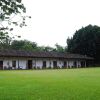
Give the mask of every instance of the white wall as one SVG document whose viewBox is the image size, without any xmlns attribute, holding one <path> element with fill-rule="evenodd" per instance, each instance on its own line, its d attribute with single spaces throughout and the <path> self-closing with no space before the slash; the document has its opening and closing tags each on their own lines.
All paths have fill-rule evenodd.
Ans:
<svg viewBox="0 0 100 100">
<path fill-rule="evenodd" d="M 68 61 L 70 60 L 64 60 L 52 59 L 43 58 L 45 59 L 42 58 L 41 60 L 40 58 L 35 60 L 36 62 L 36 68 L 40 68 L 41 69 L 43 65 L 43 61 L 46 61 L 46 68 L 50 68 L 49 67 L 53 68 L 54 66 L 53 65 L 53 61 L 57 61 L 57 65 L 60 69 L 61 68 L 64 66 L 64 61 L 66 61 L 67 65 L 66 68 L 68 65 L 71 69 L 72 68 L 74 61 L 72 60 Z M 50 67 L 50 63 L 51 61 L 51 65 Z"/>
<path fill-rule="evenodd" d="M 26 67 L 27 64 L 27 61 L 22 59 L 19 59 L 19 67 L 23 69 L 26 69 L 27 65 Z"/>
<path fill-rule="evenodd" d="M 3 67 L 7 67 L 7 68 L 12 66 L 12 62 L 9 58 L 8 60 L 6 59 L 4 60 L 3 61 Z"/>
<path fill-rule="evenodd" d="M 46 61 L 46 68 L 50 68 L 49 67 L 53 68 L 54 66 L 53 65 L 53 61 L 57 61 L 57 65 L 59 68 L 63 68 L 62 67 L 64 63 L 65 60 L 67 64 L 67 66 L 65 67 L 69 68 L 67 67 L 72 68 L 73 65 L 74 67 L 74 61 L 78 62 L 77 63 L 77 68 L 80 67 L 81 67 L 81 61 L 79 60 L 66 60 L 68 59 L 64 60 L 55 59 L 43 58 L 31 58 L 32 62 L 32 66 L 34 69 L 34 67 L 42 69 L 43 65 L 43 61 Z M 16 61 L 16 69 L 18 69 L 18 65 L 19 63 L 19 67 L 23 69 L 27 69 L 27 63 L 29 59 L 30 61 L 30 58 L 19 58 L 21 59 L 15 58 L 2 58 L 4 59 L 0 59 L 1 60 L 3 61 L 3 69 L 5 67 L 9 68 L 7 67 L 12 67 L 12 61 Z M 50 65 L 51 62 L 51 67 Z"/>
<path fill-rule="evenodd" d="M 18 69 L 18 65 L 19 65 L 20 68 L 25 69 L 26 69 L 26 64 L 27 60 L 25 59 L 19 58 L 21 59 L 14 58 L 10 59 L 12 58 L 3 58 L 5 59 L 0 59 L 1 60 L 3 61 L 3 68 L 6 67 L 7 68 L 12 67 L 13 70 L 14 68 L 12 66 L 12 61 L 16 61 L 16 68 L 14 69 Z M 18 64 L 18 63 L 19 63 L 20 64 Z"/>
<path fill-rule="evenodd" d="M 37 58 L 36 63 L 36 68 L 38 68 L 42 69 L 42 60 L 39 59 L 39 61 Z"/>
</svg>

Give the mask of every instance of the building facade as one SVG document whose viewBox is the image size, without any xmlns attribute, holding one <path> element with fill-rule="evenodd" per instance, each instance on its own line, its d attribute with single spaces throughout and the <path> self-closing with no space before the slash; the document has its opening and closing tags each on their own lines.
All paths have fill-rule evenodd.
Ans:
<svg viewBox="0 0 100 100">
<path fill-rule="evenodd" d="M 53 69 L 62 68 L 76 68 L 87 67 L 87 61 L 89 60 L 93 60 L 93 58 L 82 55 L 76 54 L 63 53 L 53 52 L 37 52 L 21 51 L 17 51 L 13 50 L 7 51 L 9 50 L 2 50 L 4 51 L 0 51 L 0 69 L 46 69 L 46 68 L 48 69 L 53 68 L 51 69 L 55 68 Z"/>
</svg>

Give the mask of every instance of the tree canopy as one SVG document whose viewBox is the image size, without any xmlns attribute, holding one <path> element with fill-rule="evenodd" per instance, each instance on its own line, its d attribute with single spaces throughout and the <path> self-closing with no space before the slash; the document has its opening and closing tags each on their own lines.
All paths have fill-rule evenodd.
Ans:
<svg viewBox="0 0 100 100">
<path fill-rule="evenodd" d="M 9 18 L 11 14 L 17 14 L 22 12 L 26 12 L 26 10 L 22 2 L 22 0 L 0 0 L 0 11 L 1 9 L 0 18 L 3 22 L 4 20 Z"/>
<path fill-rule="evenodd" d="M 11 49 L 20 50 L 34 51 L 37 51 L 38 48 L 36 43 L 34 42 L 32 42 L 27 40 L 23 40 L 17 41 L 19 40 L 15 40 L 13 41 L 12 41 L 11 45 Z"/>
<path fill-rule="evenodd" d="M 73 53 L 77 53 L 90 56 L 95 58 L 95 60 L 99 62 L 100 60 L 100 27 L 99 27 L 95 25 L 96 26 L 89 25 L 85 27 L 83 27 L 77 31 L 75 33 L 73 36 L 73 37 L 67 39 L 67 44 L 68 48 L 67 46 L 67 51 Z"/>
<path fill-rule="evenodd" d="M 23 3 L 22 4 L 22 0 L 0 0 L 0 49 L 11 48 L 11 46 L 10 48 L 12 40 L 14 37 L 18 37 L 18 38 L 21 36 L 13 35 L 11 31 L 13 31 L 14 26 L 13 25 L 22 27 L 25 26 L 26 26 L 26 25 L 25 21 L 27 17 L 30 18 L 32 17 L 28 16 L 27 16 L 23 13 L 26 13 L 26 9 Z"/>
<path fill-rule="evenodd" d="M 35 42 L 33 42 L 26 40 L 18 40 L 20 41 L 17 40 L 13 40 L 10 45 L 10 47 L 9 45 L 10 49 L 21 50 L 34 51 L 43 51 L 50 52 L 51 51 L 64 52 L 65 48 L 64 50 L 64 47 L 60 46 L 59 44 L 55 44 L 55 48 L 48 46 L 37 46 L 39 45 Z"/>
<path fill-rule="evenodd" d="M 9 30 L 10 30 L 10 31 L 14 29 L 7 26 L 14 24 L 13 25 L 21 26 L 19 27 L 26 26 L 25 21 L 26 17 L 29 17 L 30 19 L 30 16 L 26 16 L 22 14 L 26 12 L 26 9 L 23 3 L 22 4 L 22 0 L 0 0 L 0 31 Z M 17 16 L 18 17 L 19 16 L 20 17 L 20 21 L 18 20 L 13 19 Z"/>
</svg>

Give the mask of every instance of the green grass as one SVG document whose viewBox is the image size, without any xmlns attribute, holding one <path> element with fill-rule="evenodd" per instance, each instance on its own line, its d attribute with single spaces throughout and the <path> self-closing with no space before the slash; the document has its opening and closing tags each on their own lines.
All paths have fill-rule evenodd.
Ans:
<svg viewBox="0 0 100 100">
<path fill-rule="evenodd" d="M 0 71 L 0 100 L 100 100 L 100 68 L 87 68 L 85 69 L 68 69 L 50 70 L 29 70 L 5 71 Z"/>
</svg>

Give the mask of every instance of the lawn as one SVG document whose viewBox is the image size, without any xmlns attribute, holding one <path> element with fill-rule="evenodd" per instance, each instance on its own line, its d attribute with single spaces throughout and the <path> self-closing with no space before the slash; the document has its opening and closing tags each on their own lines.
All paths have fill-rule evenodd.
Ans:
<svg viewBox="0 0 100 100">
<path fill-rule="evenodd" d="M 100 100 L 100 68 L 87 68 L 85 69 L 67 69 L 49 70 L 20 70 L 14 71 L 16 70 L 10 71 L 0 71 L 0 100 Z"/>
</svg>

